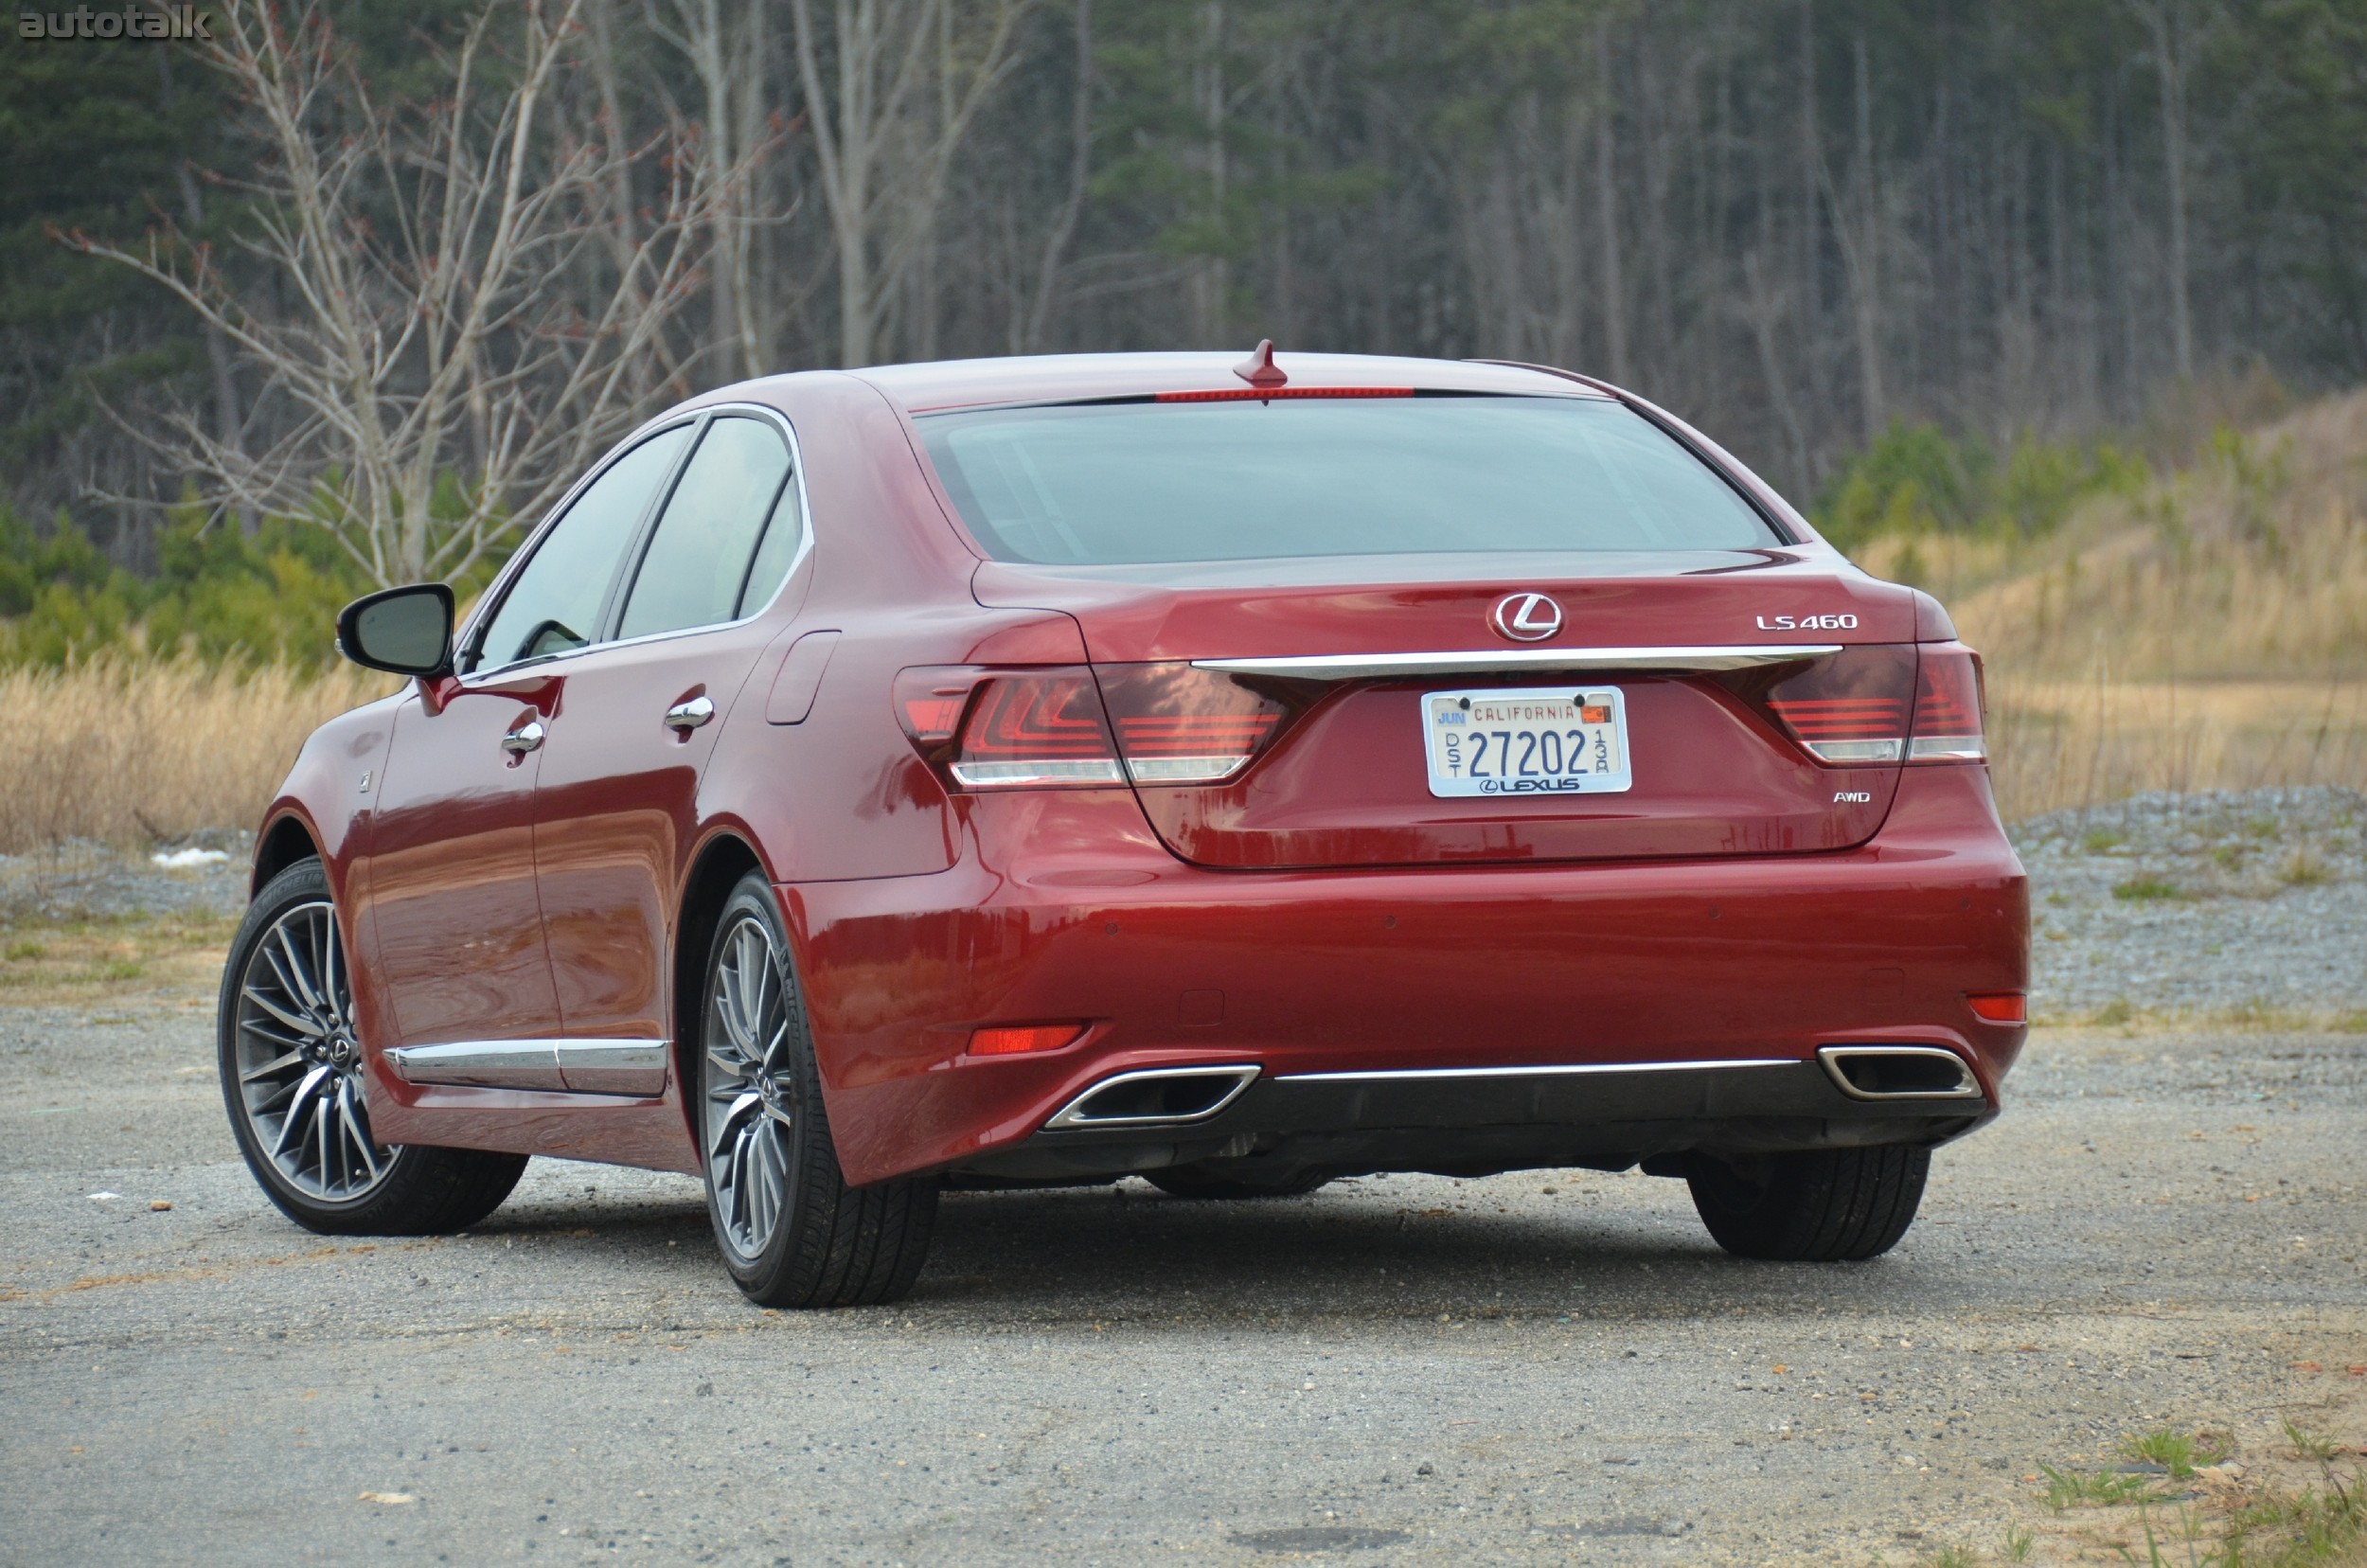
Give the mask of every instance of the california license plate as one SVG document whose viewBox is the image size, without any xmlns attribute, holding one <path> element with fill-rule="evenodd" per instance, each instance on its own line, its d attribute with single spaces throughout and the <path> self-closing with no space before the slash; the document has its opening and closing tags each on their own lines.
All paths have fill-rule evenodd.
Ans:
<svg viewBox="0 0 2367 1568">
<path fill-rule="evenodd" d="M 1615 793 L 1629 790 L 1632 782 L 1622 691 L 1617 686 L 1446 691 L 1426 693 L 1421 699 L 1430 792 L 1437 797 L 1504 796 Z"/>
</svg>

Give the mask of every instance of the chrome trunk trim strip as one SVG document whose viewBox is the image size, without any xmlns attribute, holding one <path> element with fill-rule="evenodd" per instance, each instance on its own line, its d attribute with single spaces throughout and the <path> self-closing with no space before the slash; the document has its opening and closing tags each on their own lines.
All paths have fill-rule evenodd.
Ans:
<svg viewBox="0 0 2367 1568">
<path fill-rule="evenodd" d="M 1841 652 L 1842 644 L 1566 649 L 1515 649 L 1440 652 L 1410 652 L 1194 660 L 1195 668 L 1221 672 L 1326 680 L 1397 676 L 1536 672 L 1557 670 L 1627 670 L 1663 672 L 1713 672 L 1818 659 Z"/>
</svg>

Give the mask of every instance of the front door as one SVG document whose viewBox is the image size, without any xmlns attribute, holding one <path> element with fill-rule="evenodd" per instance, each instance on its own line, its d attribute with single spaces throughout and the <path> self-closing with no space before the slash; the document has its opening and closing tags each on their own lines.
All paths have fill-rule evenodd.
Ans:
<svg viewBox="0 0 2367 1568">
<path fill-rule="evenodd" d="M 596 642 L 626 562 L 666 482 L 676 472 L 695 428 L 687 420 L 650 436 L 609 463 L 541 537 L 461 658 L 462 674 L 400 707 L 378 794 L 368 909 L 373 959 L 402 1040 L 392 1065 L 410 1083 L 552 1090 L 566 1088 L 558 1062 L 564 1031 L 537 892 L 534 824 L 543 746 L 559 715 L 568 657 Z"/>
<path fill-rule="evenodd" d="M 560 1017 L 543 931 L 534 873 L 533 809 L 543 739 L 558 688 L 546 674 L 531 669 L 462 691 L 434 713 L 416 696 L 400 704 L 376 794 L 367 916 L 375 961 L 405 1048 L 552 1038 Z"/>
</svg>

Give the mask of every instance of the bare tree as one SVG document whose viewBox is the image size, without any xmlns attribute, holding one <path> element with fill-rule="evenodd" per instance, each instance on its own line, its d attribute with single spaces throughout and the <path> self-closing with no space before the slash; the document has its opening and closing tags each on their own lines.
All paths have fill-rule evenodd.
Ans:
<svg viewBox="0 0 2367 1568">
<path fill-rule="evenodd" d="M 827 35 L 815 21 L 813 0 L 791 0 L 797 59 L 834 238 L 840 291 L 840 363 L 853 367 L 873 363 L 888 310 L 934 229 L 949 169 L 980 108 L 1015 63 L 1014 32 L 1031 0 L 987 0 L 957 7 L 949 0 L 835 0 Z M 826 44 L 831 52 L 835 82 L 823 70 Z"/>
<path fill-rule="evenodd" d="M 1091 0 L 1075 0 L 1074 33 L 1076 81 L 1071 106 L 1069 180 L 1062 203 L 1045 231 L 1034 287 L 1023 314 L 1014 310 L 1014 351 L 1039 350 L 1045 341 L 1067 255 L 1084 208 L 1092 169 L 1094 69 L 1094 39 Z"/>
<path fill-rule="evenodd" d="M 711 194 L 708 258 L 709 331 L 719 374 L 729 380 L 762 373 L 770 348 L 753 268 L 758 190 L 757 165 L 779 139 L 767 124 L 768 6 L 761 0 L 664 0 L 649 7 L 651 31 L 679 51 L 692 71 L 700 95 L 696 144 L 703 184 Z"/>
<path fill-rule="evenodd" d="M 696 261 L 714 197 L 703 163 L 673 149 L 621 149 L 554 132 L 583 0 L 527 0 L 477 16 L 449 61 L 450 97 L 422 106 L 382 106 L 348 60 L 317 2 L 285 9 L 265 0 L 225 0 L 208 57 L 253 119 L 265 144 L 245 245 L 276 290 L 236 290 L 209 252 L 169 225 L 136 248 L 69 235 L 67 242 L 161 283 L 237 348 L 279 413 L 268 449 L 249 454 L 185 413 L 168 440 L 221 505 L 318 521 L 379 583 L 465 574 L 551 505 L 595 455 L 634 423 L 657 394 L 662 340 L 701 284 Z M 664 189 L 618 234 L 616 161 L 659 151 Z M 497 36 L 510 53 L 493 70 Z"/>
<path fill-rule="evenodd" d="M 2188 255 L 2187 141 L 2187 79 L 2199 40 L 2211 29 L 2211 20 L 2196 18 L 2188 0 L 2128 0 L 2145 31 L 2159 83 L 2161 131 L 2165 187 L 2171 321 L 2176 372 L 2182 379 L 2191 379 L 2195 370 Z"/>
</svg>

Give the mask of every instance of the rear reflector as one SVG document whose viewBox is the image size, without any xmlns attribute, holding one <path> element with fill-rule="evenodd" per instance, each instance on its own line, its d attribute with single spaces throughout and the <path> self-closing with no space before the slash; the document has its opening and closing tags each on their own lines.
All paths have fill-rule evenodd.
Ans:
<svg viewBox="0 0 2367 1568">
<path fill-rule="evenodd" d="M 1975 1015 L 1986 1022 L 2001 1024 L 2022 1024 L 2026 1022 L 2026 999 L 2024 993 L 1968 994 L 1967 1001 Z"/>
<path fill-rule="evenodd" d="M 1771 685 L 1761 701 L 1764 707 L 1800 746 L 1819 761 L 1835 765 L 1868 765 L 1898 762 L 1905 754 L 1915 666 L 1913 646 L 1868 645 L 1847 648 Z"/>
<path fill-rule="evenodd" d="M 1282 699 L 1243 686 L 1236 677 L 1181 663 L 1096 666 L 1128 775 L 1137 785 L 1206 784 L 1237 775 L 1275 737 L 1291 709 Z"/>
<path fill-rule="evenodd" d="M 967 1053 L 973 1056 L 1013 1055 L 1057 1050 L 1073 1043 L 1086 1032 L 1087 1025 L 1077 1023 L 985 1027 L 972 1030 Z"/>
<path fill-rule="evenodd" d="M 1983 720 L 1982 678 L 1978 656 L 1959 643 L 1923 646 L 1908 760 L 1917 762 L 1983 761 L 1986 757 Z"/>
</svg>

